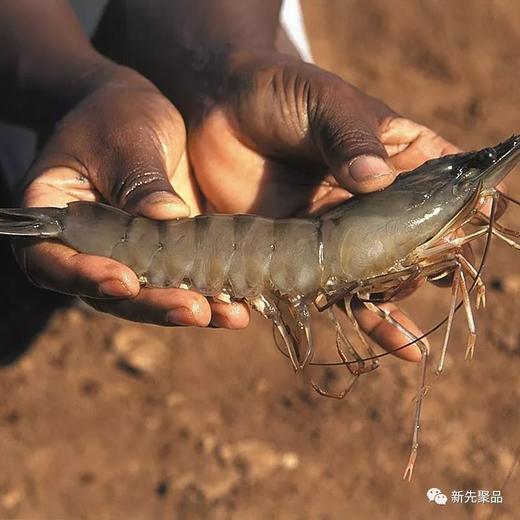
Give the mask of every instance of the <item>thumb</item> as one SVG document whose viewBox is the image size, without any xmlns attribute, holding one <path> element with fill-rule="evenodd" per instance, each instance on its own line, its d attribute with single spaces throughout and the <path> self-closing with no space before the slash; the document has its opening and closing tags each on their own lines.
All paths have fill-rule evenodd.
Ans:
<svg viewBox="0 0 520 520">
<path fill-rule="evenodd" d="M 143 135 L 135 135 L 130 139 L 123 139 L 119 141 L 122 145 L 108 167 L 113 168 L 113 175 L 104 175 L 108 197 L 113 204 L 129 212 L 142 215 L 152 219 L 163 220 L 189 216 L 190 209 L 172 187 L 171 179 L 180 161 L 184 143 L 175 143 L 175 147 L 168 147 L 167 153 L 146 130 Z"/>
<path fill-rule="evenodd" d="M 119 182 L 112 187 L 111 202 L 121 208 L 131 213 L 138 214 L 152 219 L 163 220 L 189 216 L 191 210 L 173 188 L 164 165 L 151 162 L 137 161 L 132 157 L 127 168 L 122 169 Z"/>
<path fill-rule="evenodd" d="M 357 109 L 353 110 L 349 99 L 348 103 L 332 99 L 324 104 L 318 117 L 311 121 L 312 132 L 325 162 L 340 185 L 353 193 L 365 193 L 383 189 L 392 183 L 397 174 L 388 161 L 388 156 L 376 132 L 377 124 L 372 124 L 368 115 L 360 114 Z"/>
</svg>

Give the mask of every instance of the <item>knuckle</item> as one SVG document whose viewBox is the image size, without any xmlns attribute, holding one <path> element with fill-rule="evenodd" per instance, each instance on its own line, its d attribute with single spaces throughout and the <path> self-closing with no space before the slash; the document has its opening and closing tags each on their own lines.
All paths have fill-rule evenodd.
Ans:
<svg viewBox="0 0 520 520">
<path fill-rule="evenodd" d="M 154 191 L 160 191 L 171 190 L 171 185 L 160 170 L 141 162 L 134 165 L 126 171 L 120 180 L 120 182 L 115 184 L 113 197 L 117 203 L 123 207 L 129 204 L 138 196 Z"/>
<path fill-rule="evenodd" d="M 383 146 L 371 130 L 367 127 L 365 123 L 357 119 L 350 119 L 337 122 L 331 125 L 328 138 L 330 145 L 330 152 L 340 157 L 342 161 L 347 161 L 360 155 L 385 155 Z"/>
<path fill-rule="evenodd" d="M 362 148 L 368 145 L 375 145 L 380 146 L 379 142 L 372 131 L 368 128 L 365 123 L 357 119 L 352 119 L 347 121 L 338 128 L 337 140 L 340 144 L 353 150 L 358 148 Z"/>
<path fill-rule="evenodd" d="M 325 151 L 337 157 L 342 161 L 364 154 L 386 155 L 383 147 L 367 117 L 358 110 L 342 103 L 329 105 L 319 118 L 317 126 L 322 147 Z"/>
</svg>

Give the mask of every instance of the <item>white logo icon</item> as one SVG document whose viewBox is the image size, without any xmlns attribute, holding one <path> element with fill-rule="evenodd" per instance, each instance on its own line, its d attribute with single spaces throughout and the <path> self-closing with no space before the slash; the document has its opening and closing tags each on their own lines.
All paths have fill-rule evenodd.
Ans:
<svg viewBox="0 0 520 520">
<path fill-rule="evenodd" d="M 430 502 L 433 501 L 437 504 L 441 505 L 445 505 L 447 502 L 447 495 L 443 494 L 441 490 L 437 488 L 431 488 L 426 492 L 427 497 Z"/>
<path fill-rule="evenodd" d="M 441 505 L 445 505 L 447 502 L 447 496 L 442 493 L 440 493 L 436 495 L 434 499 L 437 504 Z"/>
</svg>

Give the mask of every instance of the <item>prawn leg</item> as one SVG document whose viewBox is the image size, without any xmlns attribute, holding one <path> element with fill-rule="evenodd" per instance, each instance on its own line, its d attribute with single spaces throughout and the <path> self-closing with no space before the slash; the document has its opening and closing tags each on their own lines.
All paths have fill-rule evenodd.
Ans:
<svg viewBox="0 0 520 520">
<path fill-rule="evenodd" d="M 459 271 L 459 285 L 461 293 L 467 321 L 469 332 L 465 356 L 465 359 L 472 359 L 474 354 L 474 350 L 476 341 L 476 329 L 475 322 L 472 311 L 471 306 L 470 298 L 463 270 Z"/>
<path fill-rule="evenodd" d="M 350 393 L 362 372 L 357 371 L 350 368 L 350 362 L 343 351 L 341 345 L 341 337 L 342 335 L 350 351 L 350 347 L 354 353 L 356 352 L 356 357 L 361 359 L 355 350 L 341 330 L 341 336 L 339 332 L 337 333 L 336 342 L 337 351 L 341 359 L 353 377 L 352 381 L 340 392 L 332 392 L 319 387 L 312 379 L 309 379 L 314 390 L 319 394 L 323 396 L 340 400 Z M 334 320 L 337 324 L 337 321 L 334 316 Z"/>
<path fill-rule="evenodd" d="M 300 362 L 295 339 L 277 306 L 269 299 L 265 296 L 261 296 L 252 303 L 259 312 L 273 322 L 273 332 L 277 329 L 284 342 L 287 352 L 285 352 L 279 347 L 282 353 L 291 359 L 295 372 L 301 372 L 304 379 L 319 395 L 340 400 L 344 398 L 352 389 L 357 379 L 357 374 L 346 388 L 338 393 L 328 391 L 319 386 L 308 373 L 308 367 L 312 360 L 314 353 L 310 323 L 310 318 L 308 306 L 300 302 L 289 304 L 289 312 L 294 320 L 300 336 L 304 336 L 304 341 L 307 347 L 303 361 Z M 337 345 L 338 351 L 343 362 L 349 367 L 348 360 L 344 354 L 338 341 Z M 278 343 L 275 335 L 275 342 L 278 347 Z M 343 333 L 344 338 L 348 342 L 347 338 Z M 361 359 L 359 355 L 356 356 Z"/>
<path fill-rule="evenodd" d="M 495 221 L 493 223 L 493 227 L 497 230 L 506 235 L 517 238 L 520 238 L 520 231 L 509 228 L 502 225 Z M 488 225 L 489 225 L 489 217 L 481 212 L 476 213 L 480 219 Z"/>
<path fill-rule="evenodd" d="M 333 305 L 342 301 L 350 294 L 354 294 L 361 287 L 355 283 L 351 283 L 339 288 L 330 293 L 322 292 L 315 302 L 315 306 L 319 312 L 322 312 Z M 395 289 L 395 281 L 402 277 L 406 278 L 398 285 L 404 285 L 408 284 L 410 278 L 416 275 L 417 271 L 417 266 L 410 266 L 396 272 L 375 277 L 369 280 L 371 285 L 381 286 L 388 282 L 392 282 L 391 290 Z M 325 297 L 326 301 L 323 305 L 319 303 L 318 298 Z"/>
<path fill-rule="evenodd" d="M 400 281 L 396 285 L 385 291 L 381 295 L 375 297 L 371 295 L 369 297 L 369 301 L 373 303 L 386 303 L 392 300 L 396 296 L 400 293 L 408 289 L 413 288 L 414 284 L 418 279 L 421 273 L 420 266 L 416 265 L 405 279 Z M 362 301 L 364 301 L 360 298 L 357 298 Z"/>
<path fill-rule="evenodd" d="M 419 444 L 419 436 L 420 422 L 423 400 L 426 393 L 426 375 L 429 352 L 428 344 L 424 341 L 419 339 L 410 331 L 399 322 L 393 318 L 389 312 L 370 302 L 363 302 L 366 308 L 375 313 L 390 324 L 418 346 L 421 352 L 421 363 L 419 384 L 419 388 L 416 400 L 416 406 L 411 450 L 408 462 L 405 471 L 403 475 L 403 479 L 411 480 L 414 467 L 417 456 Z"/>
<path fill-rule="evenodd" d="M 336 343 L 339 356 L 353 375 L 358 375 L 363 372 L 362 368 L 358 370 L 349 368 L 351 363 L 341 348 L 341 344 L 345 344 L 349 352 L 358 364 L 362 367 L 365 365 L 362 357 L 357 351 L 352 343 L 345 334 L 341 326 L 336 317 L 332 308 L 328 308 L 327 311 L 327 317 L 336 330 Z"/>
<path fill-rule="evenodd" d="M 319 395 L 340 400 L 350 393 L 355 384 L 360 373 L 353 372 L 350 368 L 350 364 L 341 347 L 342 340 L 349 347 L 349 351 L 358 359 L 362 359 L 355 350 L 342 330 L 340 325 L 334 317 L 334 321 L 337 333 L 337 341 L 336 343 L 339 356 L 354 376 L 353 380 L 339 393 L 328 391 L 319 386 L 307 372 L 307 369 L 312 360 L 314 353 L 312 342 L 310 323 L 310 316 L 308 306 L 300 301 L 296 301 L 289 304 L 289 310 L 294 320 L 300 334 L 303 338 L 303 342 L 308 346 L 300 369 L 305 379 Z M 334 314 L 330 308 L 329 319 L 330 313 Z"/>
<path fill-rule="evenodd" d="M 507 244 L 515 249 L 520 250 L 520 243 L 519 243 L 511 238 L 510 238 L 504 233 L 498 230 L 494 227 L 492 229 L 492 234 L 503 241 Z"/>
<path fill-rule="evenodd" d="M 492 222 L 491 233 L 498 238 L 502 240 L 515 249 L 520 250 L 520 244 L 516 241 L 512 238 L 520 238 L 520 232 L 503 226 L 496 222 Z M 520 202 L 517 201 L 497 191 L 499 198 L 502 197 L 516 204 L 520 205 Z M 490 225 L 490 220 L 488 216 L 480 212 L 477 214 L 483 219 Z"/>
<path fill-rule="evenodd" d="M 349 384 L 341 392 L 332 392 L 319 387 L 311 378 L 309 381 L 316 392 L 323 396 L 333 398 L 340 400 L 350 393 L 358 379 L 360 375 L 373 370 L 378 365 L 366 367 L 363 358 L 356 349 L 343 330 L 334 313 L 333 309 L 329 307 L 327 310 L 327 317 L 334 327 L 336 331 L 336 349 L 341 360 L 353 377 Z M 348 352 L 354 359 L 354 361 L 350 360 L 343 350 L 343 345 L 346 346 Z M 351 364 L 356 364 L 358 368 L 352 368 Z"/>
<path fill-rule="evenodd" d="M 264 294 L 250 302 L 264 317 L 272 321 L 273 325 L 273 330 L 277 330 L 283 340 L 286 351 L 280 349 L 291 361 L 293 367 L 296 373 L 302 373 L 306 381 L 320 394 L 324 395 L 328 392 L 322 390 L 312 379 L 307 372 L 307 369 L 312 360 L 314 353 L 310 323 L 310 316 L 308 305 L 300 300 L 294 300 L 288 303 L 290 316 L 294 321 L 294 326 L 298 337 L 295 338 L 290 326 L 286 321 L 276 303 L 275 299 Z M 305 353 L 303 357 L 300 354 L 300 347 L 305 344 Z M 280 348 L 277 341 L 275 335 L 275 344 Z"/>
<path fill-rule="evenodd" d="M 476 308 L 479 309 L 480 307 L 485 308 L 486 306 L 486 289 L 485 285 L 476 269 L 461 253 L 455 256 L 460 263 L 464 271 L 473 279 L 477 289 L 476 302 Z"/>
<path fill-rule="evenodd" d="M 302 344 L 301 338 L 297 342 L 291 333 L 291 329 L 285 321 L 280 311 L 273 301 L 264 295 L 252 303 L 261 314 L 273 322 L 273 332 L 277 331 L 283 340 L 286 352 L 279 346 L 275 334 L 275 342 L 284 355 L 289 357 L 295 371 L 303 374 L 304 378 L 319 395 L 340 400 L 344 398 L 353 388 L 359 375 L 368 370 L 354 370 L 349 367 L 351 363 L 343 351 L 340 343 L 347 345 L 348 350 L 359 363 L 363 364 L 362 357 L 355 349 L 342 330 L 340 325 L 330 308 L 328 315 L 336 329 L 337 335 L 336 345 L 340 358 L 355 378 L 340 392 L 333 392 L 326 390 L 316 383 L 311 376 L 307 373 L 307 369 L 312 360 L 314 354 L 310 324 L 310 317 L 308 307 L 300 302 L 289 303 L 289 312 L 294 321 L 299 335 L 303 337 L 303 341 L 307 348 L 302 362 L 295 344 Z"/>
<path fill-rule="evenodd" d="M 460 278 L 461 268 L 459 264 L 455 270 L 451 288 L 451 298 L 446 331 L 444 339 L 438 364 L 435 372 L 437 376 L 440 375 L 444 369 L 445 359 L 453 322 L 454 317 L 457 305 L 457 300 L 460 284 Z"/>
<path fill-rule="evenodd" d="M 368 372 L 376 369 L 379 365 L 379 360 L 375 357 L 376 355 L 372 347 L 363 334 L 355 317 L 353 311 L 352 304 L 353 296 L 348 296 L 350 297 L 344 299 L 345 311 L 352 325 L 354 330 L 368 353 L 370 358 L 373 358 L 369 367 L 363 367 L 363 372 Z"/>
<path fill-rule="evenodd" d="M 489 232 L 489 228 L 486 226 L 479 229 L 473 233 L 460 237 L 454 239 L 446 240 L 444 243 L 426 248 L 422 251 L 420 255 L 421 259 L 431 257 L 429 256 L 435 255 L 446 252 L 450 252 L 454 249 L 459 248 L 464 245 L 469 243 L 485 235 Z"/>
<path fill-rule="evenodd" d="M 262 295 L 251 301 L 251 305 L 261 314 L 266 318 L 272 321 L 273 325 L 278 331 L 285 345 L 287 352 L 287 354 L 290 359 L 294 369 L 297 372 L 302 369 L 293 339 L 291 334 L 283 319 L 280 311 L 275 302 L 264 295 Z"/>
<path fill-rule="evenodd" d="M 297 343 L 299 347 L 303 343 L 306 348 L 303 359 L 299 364 L 299 369 L 304 370 L 312 360 L 314 353 L 312 341 L 310 322 L 310 315 L 308 305 L 299 299 L 292 299 L 289 304 L 289 311 L 295 323 L 298 334 L 298 339 Z M 300 355 L 297 356 L 300 360 Z"/>
<path fill-rule="evenodd" d="M 322 388 L 317 384 L 316 384 L 312 378 L 309 378 L 309 381 L 313 389 L 321 396 L 336 399 L 341 400 L 348 395 L 353 388 L 358 379 L 358 374 L 352 380 L 349 385 L 340 392 L 337 393 L 326 390 Z"/>
</svg>

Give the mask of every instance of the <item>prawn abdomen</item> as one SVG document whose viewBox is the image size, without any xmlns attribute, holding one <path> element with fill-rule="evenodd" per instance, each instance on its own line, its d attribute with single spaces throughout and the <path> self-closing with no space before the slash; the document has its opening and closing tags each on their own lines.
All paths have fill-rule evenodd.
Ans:
<svg viewBox="0 0 520 520">
<path fill-rule="evenodd" d="M 250 215 L 209 215 L 165 221 L 155 221 L 142 217 L 136 217 L 106 205 L 75 201 L 62 211 L 60 223 L 61 231 L 57 238 L 80 252 L 110 257 L 130 267 L 147 285 L 155 287 L 171 287 L 188 286 L 207 296 L 216 296 L 224 291 L 234 299 L 253 298 L 268 290 L 283 296 L 299 296 L 317 292 L 322 282 L 322 263 L 320 259 L 321 236 L 319 226 L 314 219 L 288 219 L 276 220 Z"/>
</svg>

